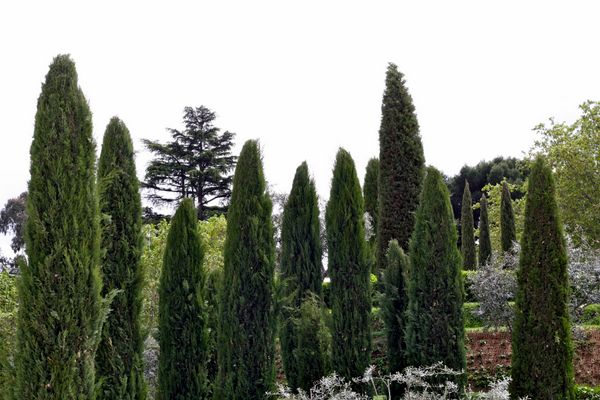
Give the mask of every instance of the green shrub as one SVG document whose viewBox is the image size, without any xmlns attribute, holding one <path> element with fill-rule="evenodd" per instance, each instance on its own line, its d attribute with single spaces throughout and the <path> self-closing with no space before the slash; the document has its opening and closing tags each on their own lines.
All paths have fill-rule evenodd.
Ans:
<svg viewBox="0 0 600 400">
<path fill-rule="evenodd" d="M 584 308 L 583 314 L 582 318 L 581 323 L 587 325 L 600 325 L 600 304 L 590 304 Z"/>
<path fill-rule="evenodd" d="M 477 300 L 471 288 L 472 284 L 472 280 L 470 278 L 476 274 L 477 274 L 477 271 L 472 270 L 468 271 L 463 270 L 462 272 L 463 278 L 465 295 L 464 300 L 466 302 L 476 302 Z"/>
<path fill-rule="evenodd" d="M 482 318 L 476 315 L 475 312 L 479 307 L 479 303 L 473 302 L 464 303 L 463 307 L 464 311 L 464 320 L 465 328 L 481 328 L 484 326 L 484 322 Z"/>
<path fill-rule="evenodd" d="M 575 388 L 575 400 L 600 400 L 600 387 L 592 387 L 576 385 Z"/>
</svg>

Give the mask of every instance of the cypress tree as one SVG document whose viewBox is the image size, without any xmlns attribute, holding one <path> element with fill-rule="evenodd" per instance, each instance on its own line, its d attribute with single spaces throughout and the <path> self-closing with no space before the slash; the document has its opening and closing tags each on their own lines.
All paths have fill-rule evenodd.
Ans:
<svg viewBox="0 0 600 400">
<path fill-rule="evenodd" d="M 184 400 L 205 399 L 207 394 L 206 365 L 208 359 L 207 342 L 207 318 L 204 306 L 204 293 L 205 273 L 203 269 L 204 252 L 197 226 L 196 210 L 191 199 L 184 199 L 179 206 L 171 222 L 164 255 L 159 287 L 159 341 L 160 349 L 159 360 L 157 400 L 179 399 Z"/>
<path fill-rule="evenodd" d="M 298 341 L 294 353 L 295 358 L 299 366 L 297 374 L 297 387 L 302 389 L 308 393 L 310 389 L 316 381 L 327 375 L 328 371 L 328 357 L 329 353 L 328 344 L 329 333 L 324 321 L 322 302 L 320 298 L 314 295 L 310 295 L 305 298 L 300 307 L 297 320 L 295 321 Z"/>
<path fill-rule="evenodd" d="M 113 290 L 120 290 L 111 303 L 111 311 L 103 327 L 102 337 L 96 357 L 96 380 L 100 386 L 97 399 L 119 399 L 142 400 L 146 398 L 142 364 L 143 338 L 140 327 L 140 315 L 142 304 L 141 294 L 143 279 L 140 261 L 142 244 L 141 227 L 141 201 L 139 191 L 139 184 L 136 174 L 133 146 L 128 129 L 120 119 L 113 117 L 106 128 L 98 168 L 98 182 L 100 211 L 104 216 L 101 221 L 101 247 L 103 251 L 100 261 L 103 281 L 102 295 L 106 295 Z"/>
<path fill-rule="evenodd" d="M 480 202 L 480 209 L 479 232 L 479 265 L 481 266 L 486 264 L 490 259 L 492 252 L 490 232 L 488 214 L 487 199 L 485 195 L 482 195 Z"/>
<path fill-rule="evenodd" d="M 468 183 L 466 180 L 462 199 L 461 218 L 461 253 L 462 253 L 464 269 L 471 270 L 475 268 L 476 264 L 476 253 L 474 235 L 474 222 L 472 206 L 472 198 Z"/>
<path fill-rule="evenodd" d="M 27 217 L 25 228 L 26 250 L 28 262 L 22 265 L 19 291 L 20 305 L 18 318 L 17 397 L 21 399 L 50 399 L 61 400 L 94 398 L 95 356 L 101 325 L 101 305 L 99 267 L 99 218 L 95 179 L 95 144 L 92 134 L 92 119 L 88 104 L 79 86 L 74 62 L 66 55 L 59 55 L 53 60 L 38 99 L 33 141 L 31 147 L 30 178 L 26 205 Z"/>
<path fill-rule="evenodd" d="M 566 247 L 561 224 L 559 220 L 555 195 L 555 188 L 551 170 L 545 163 L 543 159 L 538 157 L 533 164 L 529 178 L 529 185 L 526 199 L 524 229 L 521 244 L 521 250 L 517 280 L 516 312 L 512 340 L 512 381 L 510 385 L 511 398 L 528 396 L 541 399 L 574 399 L 573 366 L 572 362 L 573 354 L 569 316 L 567 303 L 569 290 Z"/>
<path fill-rule="evenodd" d="M 418 123 L 412 99 L 405 85 L 403 74 L 399 72 L 396 65 L 389 63 L 386 75 L 386 88 L 383 96 L 381 124 L 379 134 L 380 147 L 379 202 L 377 261 L 379 270 L 385 269 L 386 263 L 386 253 L 390 239 L 395 239 L 406 252 L 415 221 L 414 214 L 418 204 L 418 196 L 421 191 L 424 172 L 424 156 Z"/>
<path fill-rule="evenodd" d="M 371 341 L 370 320 L 371 303 L 370 298 L 370 271 L 368 263 L 363 218 L 364 208 L 360 185 L 356 172 L 354 162 L 349 153 L 341 148 L 337 154 L 334 168 L 329 201 L 326 208 L 326 225 L 328 246 L 328 270 L 331 280 L 331 306 L 333 326 L 332 337 L 332 368 L 339 374 L 347 379 L 362 375 L 370 360 Z"/>
<path fill-rule="evenodd" d="M 466 370 L 463 316 L 463 283 L 461 270 L 462 262 L 459 250 L 456 245 L 457 233 L 449 197 L 449 192 L 440 172 L 432 167 L 428 167 L 416 215 L 416 223 L 410 244 L 410 279 L 408 287 L 408 320 L 406 332 L 406 345 L 409 364 L 416 366 L 427 366 L 441 361 L 447 366 L 456 370 Z M 459 377 L 457 383 L 464 387 L 464 377 Z"/>
<path fill-rule="evenodd" d="M 228 213 L 227 234 L 224 250 L 224 272 L 219 307 L 218 358 L 219 369 L 214 399 L 243 400 L 265 399 L 267 392 L 271 390 L 274 382 L 274 320 L 272 294 L 274 282 L 274 247 L 273 228 L 271 219 L 272 203 L 267 193 L 258 141 L 249 140 L 244 144 L 235 171 L 231 201 Z"/>
<path fill-rule="evenodd" d="M 368 213 L 371 220 L 371 227 L 373 234 L 370 238 L 369 242 L 372 252 L 375 250 L 377 233 L 378 229 L 379 205 L 379 158 L 371 158 L 367 164 L 363 188 L 365 212 Z"/>
<path fill-rule="evenodd" d="M 506 181 L 504 181 L 502 185 L 501 200 L 501 207 L 500 211 L 501 217 L 500 225 L 501 229 L 501 247 L 503 252 L 509 251 L 512 247 L 514 241 L 516 241 L 516 233 L 515 222 L 510 190 Z"/>
<path fill-rule="evenodd" d="M 304 161 L 297 169 L 290 194 L 284 207 L 281 234 L 281 278 L 284 283 L 283 295 L 287 302 L 287 306 L 283 310 L 283 318 L 280 337 L 283 364 L 289 388 L 300 388 L 299 376 L 302 372 L 306 376 L 308 372 L 302 370 L 312 368 L 312 364 L 304 365 L 293 356 L 299 344 L 299 336 L 301 332 L 296 332 L 294 321 L 302 303 L 308 294 L 313 293 L 320 298 L 322 289 L 322 247 L 320 237 L 319 211 L 317 197 L 314 182 L 310 179 L 307 165 Z M 310 346 L 317 346 L 318 342 L 306 342 Z"/>
<path fill-rule="evenodd" d="M 405 355 L 406 351 L 406 345 L 404 335 L 404 331 L 406 327 L 406 313 L 407 307 L 406 284 L 405 279 L 408 274 L 409 268 L 409 259 L 395 239 L 390 242 L 387 254 L 388 265 L 383 276 L 384 294 L 384 299 L 382 303 L 382 313 L 387 339 L 387 351 L 389 370 L 391 373 L 403 371 L 407 364 Z M 397 398 L 400 394 L 399 386 L 393 386 L 393 398 Z"/>
</svg>

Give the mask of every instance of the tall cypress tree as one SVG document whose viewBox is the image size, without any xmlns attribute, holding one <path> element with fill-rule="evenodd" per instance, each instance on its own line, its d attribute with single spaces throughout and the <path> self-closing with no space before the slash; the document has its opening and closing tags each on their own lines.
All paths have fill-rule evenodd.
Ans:
<svg viewBox="0 0 600 400">
<path fill-rule="evenodd" d="M 406 326 L 406 313 L 407 307 L 406 284 L 405 279 L 408 275 L 409 267 L 409 259 L 401 248 L 396 240 L 390 241 L 387 255 L 388 265 L 383 276 L 384 286 L 384 297 L 382 307 L 382 314 L 385 326 L 387 341 L 387 351 L 389 370 L 391 373 L 403 371 L 407 365 L 406 358 L 406 344 L 404 334 Z M 393 386 L 393 399 L 397 398 L 400 393 L 398 386 Z"/>
<path fill-rule="evenodd" d="M 18 399 L 94 399 L 95 356 L 101 322 L 100 278 L 98 265 L 99 257 L 99 224 L 95 176 L 95 144 L 92 134 L 92 119 L 88 104 L 79 86 L 74 62 L 66 55 L 59 55 L 53 60 L 38 100 L 31 154 L 25 233 L 28 262 L 21 266 L 20 293 L 20 306 L 18 320 Z"/>
<path fill-rule="evenodd" d="M 305 161 L 297 168 L 290 194 L 284 207 L 281 236 L 281 278 L 284 283 L 283 294 L 287 304 L 283 311 L 283 320 L 280 337 L 283 363 L 289 387 L 299 388 L 299 374 L 306 369 L 311 370 L 311 365 L 303 365 L 301 361 L 308 360 L 297 360 L 294 354 L 299 344 L 299 333 L 295 326 L 294 320 L 298 318 L 300 307 L 306 296 L 312 293 L 320 297 L 322 289 L 322 247 L 320 239 L 319 209 L 314 182 L 310 179 L 307 165 Z M 308 345 L 319 346 L 318 342 L 308 343 Z M 302 388 L 308 390 L 311 386 Z M 314 380 L 321 377 L 316 375 Z M 303 375 L 308 375 L 305 370 Z"/>
<path fill-rule="evenodd" d="M 504 181 L 502 185 L 501 200 L 501 207 L 500 211 L 501 217 L 500 225 L 501 229 L 501 247 L 503 252 L 509 251 L 512 247 L 514 241 L 516 241 L 516 233 L 515 222 L 510 190 L 506 181 Z"/>
<path fill-rule="evenodd" d="M 479 265 L 481 266 L 486 264 L 490 259 L 492 252 L 490 232 L 489 224 L 488 209 L 488 205 L 486 196 L 482 195 L 480 202 L 480 209 L 479 232 Z"/>
<path fill-rule="evenodd" d="M 371 227 L 373 234 L 369 241 L 370 247 L 373 252 L 375 250 L 377 233 L 378 229 L 379 207 L 379 158 L 371 158 L 367 164 L 363 188 L 365 211 L 371 219 Z"/>
<path fill-rule="evenodd" d="M 361 375 L 369 364 L 371 345 L 370 316 L 371 307 L 370 294 L 370 271 L 367 259 L 367 249 L 364 234 L 364 225 L 363 218 L 364 208 L 360 185 L 353 160 L 347 151 L 340 149 L 337 154 L 334 168 L 329 201 L 326 208 L 326 223 L 328 247 L 328 270 L 331 280 L 331 304 L 333 325 L 332 340 L 332 368 L 339 374 L 348 379 Z"/>
<path fill-rule="evenodd" d="M 463 283 L 461 271 L 462 262 L 460 253 L 456 246 L 457 234 L 449 197 L 449 192 L 440 172 L 432 167 L 428 167 L 420 202 L 416 215 L 416 223 L 410 244 L 410 279 L 408 287 L 408 321 L 406 333 L 406 345 L 409 364 L 416 366 L 427 366 L 441 361 L 447 366 L 456 370 L 466 370 L 463 316 Z M 461 386 L 465 383 L 462 376 L 458 381 Z"/>
<path fill-rule="evenodd" d="M 555 195 L 555 187 L 551 171 L 542 158 L 537 158 L 533 164 L 529 178 L 529 185 L 526 199 L 524 229 L 517 278 L 516 312 L 512 340 L 512 381 L 510 386 L 511 398 L 529 396 L 542 399 L 574 399 L 573 366 L 572 362 L 573 354 L 569 316 L 567 304 L 569 290 L 566 247 L 561 224 L 559 220 Z"/>
<path fill-rule="evenodd" d="M 218 358 L 219 367 L 214 399 L 243 400 L 265 399 L 274 382 L 274 316 L 272 311 L 273 303 L 272 299 L 274 264 L 274 247 L 273 228 L 271 219 L 272 203 L 267 193 L 258 141 L 249 140 L 244 144 L 235 170 L 231 202 L 228 213 L 227 234 L 224 251 L 224 272 L 219 307 Z"/>
<path fill-rule="evenodd" d="M 101 246 L 103 250 L 101 258 L 101 264 L 103 283 L 102 294 L 106 295 L 115 289 L 120 291 L 111 303 L 111 311 L 103 327 L 102 340 L 99 346 L 96 358 L 96 380 L 100 385 L 97 399 L 119 399 L 142 400 L 146 398 L 142 361 L 143 339 L 140 327 L 140 315 L 142 304 L 141 294 L 143 279 L 140 261 L 142 244 L 141 227 L 141 201 L 139 191 L 139 184 L 136 174 L 133 146 L 128 129 L 120 119 L 113 117 L 106 128 L 98 168 L 98 182 L 100 211 L 103 215 L 102 222 Z"/>
<path fill-rule="evenodd" d="M 461 213 L 461 251 L 463 259 L 463 264 L 465 269 L 470 270 L 474 269 L 476 265 L 476 253 L 474 235 L 474 224 L 471 193 L 469 189 L 469 185 L 467 181 L 465 181 L 465 185 L 463 193 Z"/>
<path fill-rule="evenodd" d="M 380 149 L 379 200 L 378 235 L 377 257 L 379 270 L 385 269 L 386 261 L 386 253 L 390 239 L 396 239 L 404 251 L 408 250 L 409 239 L 415 223 L 414 213 L 418 205 L 418 197 L 421 190 L 424 171 L 424 156 L 418 123 L 412 99 L 405 85 L 403 74 L 399 72 L 396 65 L 389 63 L 386 75 L 386 88 L 383 96 L 381 125 L 379 133 Z"/>
<path fill-rule="evenodd" d="M 160 345 L 157 400 L 181 399 L 186 400 L 205 399 L 207 394 L 206 364 L 208 359 L 207 340 L 207 317 L 204 306 L 204 285 L 206 277 L 203 268 L 203 260 L 204 254 L 197 226 L 196 210 L 191 199 L 184 199 L 179 206 L 170 225 L 164 256 L 159 288 L 159 341 Z"/>
</svg>

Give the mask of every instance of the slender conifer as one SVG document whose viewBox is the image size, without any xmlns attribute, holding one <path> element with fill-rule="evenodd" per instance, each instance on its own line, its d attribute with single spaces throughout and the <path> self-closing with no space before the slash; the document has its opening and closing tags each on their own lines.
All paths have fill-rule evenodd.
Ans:
<svg viewBox="0 0 600 400">
<path fill-rule="evenodd" d="M 142 359 L 143 345 L 143 337 L 140 326 L 140 315 L 142 304 L 141 294 L 143 279 L 140 261 L 142 244 L 141 227 L 141 203 L 134 159 L 134 150 L 128 129 L 120 119 L 115 117 L 110 120 L 105 132 L 98 167 L 98 180 L 100 211 L 103 215 L 102 222 L 101 245 L 102 249 L 101 264 L 103 283 L 102 293 L 106 296 L 113 290 L 119 291 L 111 303 L 111 311 L 103 327 L 102 339 L 96 357 L 96 381 L 100 384 L 97 399 L 119 399 L 142 400 L 146 398 Z"/>
<path fill-rule="evenodd" d="M 524 227 L 517 279 L 516 313 L 512 339 L 512 379 L 510 387 L 511 398 L 521 398 L 527 396 L 538 399 L 575 399 L 573 375 L 573 351 L 568 306 L 569 282 L 567 268 L 567 255 L 562 226 L 559 220 L 552 172 L 542 158 L 537 158 L 532 166 L 526 200 Z"/>
<path fill-rule="evenodd" d="M 462 262 L 459 250 L 456 245 L 457 233 L 449 197 L 449 192 L 440 172 L 432 167 L 428 167 L 420 202 L 416 215 L 416 224 L 410 244 L 410 279 L 408 287 L 408 320 L 406 334 L 406 346 L 409 364 L 416 366 L 428 366 L 440 361 L 454 370 L 466 370 L 463 315 L 463 280 L 461 270 Z M 457 383 L 464 388 L 465 378 L 457 376 Z"/>
<path fill-rule="evenodd" d="M 479 232 L 479 265 L 481 266 L 486 264 L 490 259 L 492 252 L 490 232 L 489 223 L 487 198 L 484 194 L 480 201 L 480 209 Z"/>
<path fill-rule="evenodd" d="M 334 168 L 329 201 L 326 210 L 326 227 L 327 231 L 329 272 L 331 279 L 331 304 L 333 325 L 332 340 L 332 368 L 339 374 L 347 379 L 360 376 L 369 364 L 371 345 L 370 316 L 371 307 L 370 290 L 370 270 L 367 258 L 368 254 L 365 240 L 363 216 L 364 208 L 361 190 L 354 163 L 349 153 L 341 148 L 337 154 Z"/>
<path fill-rule="evenodd" d="M 17 398 L 22 399 L 34 399 L 77 400 L 94 398 L 95 354 L 102 322 L 99 267 L 99 219 L 95 177 L 95 144 L 92 134 L 92 118 L 88 104 L 78 84 L 75 65 L 68 55 L 59 55 L 53 60 L 38 99 L 31 155 L 30 174 L 26 209 L 28 217 L 25 226 L 27 263 L 22 265 L 19 292 L 17 379 Z"/>
<path fill-rule="evenodd" d="M 307 165 L 304 161 L 297 169 L 290 194 L 284 207 L 281 237 L 281 277 L 284 285 L 283 294 L 287 304 L 283 309 L 282 322 L 280 330 L 280 339 L 283 363 L 289 387 L 296 389 L 300 386 L 299 375 L 311 376 L 303 369 L 312 369 L 312 361 L 307 365 L 302 364 L 308 359 L 299 360 L 295 356 L 298 351 L 301 331 L 297 330 L 295 321 L 299 316 L 300 307 L 305 298 L 311 294 L 315 295 L 320 299 L 322 288 L 322 247 L 320 237 L 319 208 L 314 182 L 310 178 Z M 303 340 L 307 346 L 319 346 L 318 342 Z M 302 388 L 307 390 L 310 386 Z"/>
<path fill-rule="evenodd" d="M 516 233 L 514 213 L 512 203 L 510 190 L 506 181 L 504 181 L 502 185 L 501 200 L 501 207 L 500 211 L 501 217 L 500 225 L 501 229 L 501 247 L 503 252 L 509 251 L 512 247 L 515 240 L 516 242 Z"/>
<path fill-rule="evenodd" d="M 224 272 L 220 296 L 218 344 L 218 374 L 214 392 L 214 400 L 258 400 L 267 398 L 267 393 L 273 389 L 274 379 L 274 333 L 275 323 L 273 311 L 274 238 L 271 218 L 272 204 L 266 188 L 258 142 L 250 140 L 244 144 L 235 170 L 231 200 L 228 213 L 227 234 L 224 251 Z"/>
<path fill-rule="evenodd" d="M 462 199 L 461 218 L 461 249 L 464 269 L 471 270 L 475 268 L 476 264 L 476 254 L 474 234 L 474 223 L 472 205 L 472 198 L 468 182 L 465 182 L 465 186 Z"/>
</svg>

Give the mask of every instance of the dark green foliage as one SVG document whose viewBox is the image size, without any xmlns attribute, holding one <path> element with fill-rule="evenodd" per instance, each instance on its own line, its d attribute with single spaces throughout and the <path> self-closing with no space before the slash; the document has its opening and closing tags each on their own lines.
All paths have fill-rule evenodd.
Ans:
<svg viewBox="0 0 600 400">
<path fill-rule="evenodd" d="M 370 323 L 371 302 L 370 297 L 370 270 L 367 258 L 368 252 L 364 234 L 364 224 L 363 219 L 364 207 L 360 185 L 352 158 L 343 148 L 337 152 L 329 200 L 326 210 L 326 228 L 328 247 L 328 270 L 331 281 L 331 304 L 333 325 L 332 338 L 332 369 L 346 379 L 361 376 L 370 361 L 371 338 Z"/>
<path fill-rule="evenodd" d="M 142 361 L 143 337 L 140 327 L 140 315 L 142 304 L 141 292 L 143 281 L 142 268 L 140 262 L 142 244 L 141 227 L 141 203 L 134 159 L 134 150 L 128 129 L 122 121 L 113 116 L 106 128 L 98 168 L 98 184 L 101 218 L 101 246 L 103 250 L 100 262 L 103 281 L 102 295 L 106 295 L 114 290 L 119 290 L 111 304 L 111 311 L 103 327 L 102 337 L 96 357 L 96 380 L 99 384 L 98 399 L 117 399 L 142 400 L 146 398 Z"/>
<path fill-rule="evenodd" d="M 0 233 L 5 235 L 11 233 L 14 235 L 11 241 L 11 248 L 15 253 L 23 249 L 25 244 L 24 237 L 25 208 L 27 196 L 27 192 L 23 192 L 18 197 L 9 199 L 2 210 L 0 210 Z"/>
<path fill-rule="evenodd" d="M 231 204 L 228 211 L 227 234 L 224 251 L 224 274 L 219 306 L 218 359 L 219 368 L 215 390 L 214 399 L 242 400 L 265 399 L 267 392 L 273 389 L 274 377 L 274 318 L 272 297 L 274 282 L 274 247 L 273 228 L 271 219 L 272 203 L 267 193 L 258 142 L 247 140 L 241 152 L 234 176 Z"/>
<path fill-rule="evenodd" d="M 501 205 L 501 212 L 500 210 L 501 218 L 500 224 L 501 230 L 501 246 L 503 252 L 509 251 L 512 247 L 515 240 L 516 242 L 516 232 L 514 214 L 513 210 L 510 191 L 506 181 L 504 181 L 502 186 Z"/>
<path fill-rule="evenodd" d="M 481 266 L 486 264 L 490 259 L 492 252 L 490 232 L 488 214 L 487 198 L 483 194 L 480 201 L 480 209 L 479 232 L 479 265 Z"/>
<path fill-rule="evenodd" d="M 209 385 L 209 399 L 214 392 L 214 385 L 216 381 L 218 372 L 218 352 L 217 343 L 219 291 L 220 291 L 223 275 L 223 270 L 220 268 L 207 271 L 207 278 L 205 288 L 205 302 L 207 306 L 208 324 L 209 332 L 207 346 L 208 352 L 206 364 L 207 373 L 207 377 Z"/>
<path fill-rule="evenodd" d="M 379 197 L 378 238 L 377 252 L 378 268 L 382 271 L 386 266 L 386 253 L 390 239 L 396 239 L 403 249 L 407 250 L 410 237 L 415 221 L 414 214 L 418 204 L 419 194 L 421 190 L 424 171 L 424 157 L 418 123 L 411 97 L 405 85 L 403 74 L 398 71 L 396 65 L 389 63 L 386 75 L 386 88 L 383 96 L 381 125 L 379 133 L 380 149 Z"/>
<path fill-rule="evenodd" d="M 510 386 L 511 398 L 523 397 L 527 395 L 537 399 L 574 399 L 573 365 L 572 361 L 573 353 L 569 315 L 567 306 L 569 290 L 566 247 L 561 224 L 559 220 L 552 172 L 543 159 L 538 157 L 532 165 L 525 208 L 525 218 L 517 280 L 516 312 L 512 340 L 512 381 Z"/>
<path fill-rule="evenodd" d="M 370 248 L 375 251 L 377 233 L 378 229 L 379 207 L 379 158 L 371 158 L 367 164 L 363 188 L 365 212 L 368 213 L 371 220 L 371 225 L 372 235 L 369 240 Z"/>
<path fill-rule="evenodd" d="M 461 208 L 465 182 L 469 182 L 473 202 L 479 202 L 482 195 L 482 188 L 489 184 L 494 185 L 499 183 L 505 179 L 509 182 L 514 184 L 521 185 L 527 177 L 529 172 L 527 164 L 522 160 L 511 157 L 506 158 L 502 157 L 497 157 L 490 161 L 482 161 L 474 166 L 463 166 L 458 174 L 448 180 L 448 185 L 450 192 L 450 197 L 455 219 L 460 221 Z M 513 194 L 513 199 L 520 199 L 525 193 L 517 192 Z M 475 222 L 479 222 L 479 210 L 474 210 L 474 217 Z"/>
<path fill-rule="evenodd" d="M 194 199 L 196 205 L 198 219 L 204 220 L 216 213 L 227 212 L 227 203 L 231 194 L 230 187 L 232 179 L 230 172 L 235 164 L 235 157 L 231 155 L 234 134 L 227 131 L 220 133 L 220 129 L 212 125 L 216 117 L 214 112 L 203 106 L 195 108 L 185 106 L 183 122 L 185 126 L 185 130 L 168 129 L 174 141 L 163 144 L 155 141 L 143 140 L 147 149 L 157 156 L 150 162 L 146 170 L 144 187 L 151 190 L 149 199 L 158 204 L 169 204 L 187 197 Z"/>
<path fill-rule="evenodd" d="M 205 399 L 207 395 L 207 376 L 206 365 L 208 357 L 207 344 L 207 317 L 204 305 L 204 286 L 206 277 L 203 266 L 204 253 L 197 227 L 197 219 L 194 206 L 190 199 L 184 199 L 178 208 L 172 220 L 167 238 L 159 290 L 159 342 L 160 346 L 157 400 L 188 400 Z"/>
<path fill-rule="evenodd" d="M 457 232 L 455 226 L 447 188 L 439 171 L 432 167 L 428 167 L 420 202 L 416 215 L 416 223 L 410 244 L 410 278 L 408 288 L 408 320 L 406 334 L 407 357 L 409 364 L 416 366 L 427 366 L 441 361 L 447 366 L 456 370 L 466 370 L 463 317 L 463 279 L 461 271 L 462 259 L 456 246 Z M 464 385 L 463 378 L 457 378 L 459 385 Z"/>
<path fill-rule="evenodd" d="M 329 333 L 324 321 L 324 312 L 321 299 L 313 295 L 308 295 L 300 306 L 298 318 L 295 322 L 297 338 L 297 345 L 294 351 L 294 356 L 298 364 L 296 383 L 296 388 L 300 388 L 308 392 L 315 382 L 328 374 L 329 354 Z"/>
<path fill-rule="evenodd" d="M 288 386 L 295 389 L 300 387 L 300 375 L 312 377 L 305 369 L 312 368 L 312 361 L 307 359 L 298 360 L 295 356 L 300 340 L 306 341 L 308 346 L 318 346 L 318 342 L 307 342 L 305 338 L 299 338 L 300 332 L 297 333 L 292 319 L 297 318 L 300 307 L 306 296 L 312 293 L 320 298 L 322 289 L 322 247 L 320 239 L 319 209 L 314 182 L 310 179 L 307 165 L 304 161 L 297 169 L 290 194 L 284 207 L 281 236 L 281 277 L 283 284 L 283 296 L 287 303 L 283 310 L 280 338 L 283 363 L 286 375 Z M 302 349 L 305 354 L 319 349 Z M 307 365 L 301 363 L 309 361 Z M 310 386 L 302 388 L 307 390 Z"/>
<path fill-rule="evenodd" d="M 404 332 L 406 325 L 406 312 L 408 304 L 406 292 L 406 279 L 409 269 L 409 259 L 401 248 L 396 240 L 390 241 L 387 255 L 388 265 L 383 276 L 384 296 L 382 304 L 382 315 L 385 326 L 387 338 L 387 352 L 389 369 L 390 373 L 403 371 L 407 365 L 406 358 L 406 346 Z M 394 386 L 394 399 L 399 395 L 399 388 Z"/>
<path fill-rule="evenodd" d="M 38 100 L 33 140 L 31 150 L 30 179 L 26 206 L 25 239 L 28 262 L 21 265 L 21 276 L 19 288 L 20 304 L 18 319 L 18 333 L 17 398 L 22 399 L 82 400 L 94 398 L 95 354 L 102 322 L 99 267 L 99 219 L 95 177 L 95 144 L 92 134 L 92 117 L 86 100 L 78 85 L 75 65 L 68 55 L 59 55 L 53 60 Z"/>
<path fill-rule="evenodd" d="M 476 263 L 476 254 L 474 234 L 474 227 L 471 195 L 468 182 L 466 182 L 463 194 L 461 216 L 461 251 L 463 259 L 463 263 L 464 269 L 469 270 L 475 269 Z"/>
</svg>

